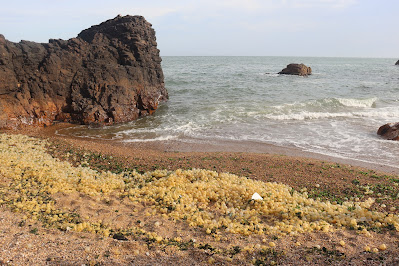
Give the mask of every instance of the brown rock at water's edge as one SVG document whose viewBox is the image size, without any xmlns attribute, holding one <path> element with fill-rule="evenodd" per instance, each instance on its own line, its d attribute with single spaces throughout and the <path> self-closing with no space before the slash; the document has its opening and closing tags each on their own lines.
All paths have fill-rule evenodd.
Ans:
<svg viewBox="0 0 399 266">
<path fill-rule="evenodd" d="M 277 74 L 282 74 L 295 75 L 304 76 L 311 75 L 312 69 L 311 71 L 311 67 L 307 67 L 306 65 L 302 64 L 297 64 L 291 63 L 293 64 L 290 64 L 280 72 Z"/>
<path fill-rule="evenodd" d="M 399 140 L 399 122 L 397 123 L 389 123 L 382 126 L 378 129 L 377 134 L 382 136 L 384 139 L 391 140 Z"/>
<path fill-rule="evenodd" d="M 161 60 L 157 46 L 155 32 L 150 24 L 142 16 L 117 16 L 117 17 L 82 31 L 77 37 L 68 40 L 52 39 L 47 43 L 39 43 L 24 41 L 17 43 L 10 42 L 0 35 L 0 128 L 10 128 L 31 125 L 36 126 L 51 125 L 55 120 L 75 123 L 104 125 L 134 120 L 141 116 L 151 114 L 157 109 L 159 102 L 167 100 L 168 94 L 164 86 L 164 78 L 161 66 Z"/>
</svg>

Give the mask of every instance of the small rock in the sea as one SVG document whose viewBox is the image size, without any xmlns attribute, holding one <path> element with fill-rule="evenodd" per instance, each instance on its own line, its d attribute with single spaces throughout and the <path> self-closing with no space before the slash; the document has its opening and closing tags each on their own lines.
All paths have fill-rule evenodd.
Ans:
<svg viewBox="0 0 399 266">
<path fill-rule="evenodd" d="M 263 200 L 263 199 L 259 194 L 255 192 L 252 196 L 252 198 L 250 199 L 255 200 Z"/>
<path fill-rule="evenodd" d="M 288 65 L 286 65 L 288 66 L 278 73 L 279 74 L 295 75 L 304 76 L 311 75 L 312 71 L 311 67 L 307 67 L 306 65 L 302 64 L 296 64 L 292 63 Z"/>
<path fill-rule="evenodd" d="M 399 140 L 399 122 L 397 123 L 389 123 L 382 126 L 378 129 L 377 134 L 381 136 L 383 138 L 389 140 Z"/>
</svg>

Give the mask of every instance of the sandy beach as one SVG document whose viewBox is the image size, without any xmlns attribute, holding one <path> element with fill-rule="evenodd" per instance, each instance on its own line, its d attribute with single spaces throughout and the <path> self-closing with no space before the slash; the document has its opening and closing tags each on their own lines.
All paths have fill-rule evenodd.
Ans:
<svg viewBox="0 0 399 266">
<path fill-rule="evenodd" d="M 241 145 L 224 142 L 219 143 L 192 144 L 167 142 L 127 143 L 81 139 L 55 135 L 55 131 L 63 124 L 45 129 L 20 132 L 6 132 L 6 134 L 24 133 L 35 138 L 48 140 L 47 153 L 61 161 L 68 161 L 74 166 L 84 166 L 100 172 L 108 171 L 119 173 L 135 170 L 139 173 L 162 170 L 170 171 L 199 169 L 210 170 L 217 174 L 225 173 L 247 178 L 248 182 L 263 182 L 261 184 L 284 184 L 301 193 L 306 193 L 306 197 L 335 206 L 344 206 L 345 216 L 350 217 L 360 203 L 372 198 L 376 201 L 366 208 L 370 213 L 377 213 L 382 217 L 378 223 L 355 215 L 355 226 L 336 220 L 329 220 L 327 230 L 322 225 L 306 232 L 277 234 L 245 233 L 247 229 L 238 233 L 229 232 L 220 227 L 210 230 L 207 224 L 200 226 L 191 225 L 184 219 L 176 218 L 173 209 L 158 209 L 152 200 L 142 202 L 130 201 L 115 192 L 106 195 L 102 191 L 95 195 L 82 191 L 60 192 L 49 194 L 56 209 L 68 213 L 77 213 L 81 220 L 75 225 L 69 219 L 69 226 L 63 228 L 61 222 L 55 226 L 39 215 L 37 219 L 30 215 L 28 210 L 16 209 L 14 203 L 4 204 L 7 193 L 3 191 L 0 222 L 1 263 L 14 265 L 33 264 L 67 265 L 72 264 L 101 265 L 163 265 L 175 262 L 185 265 L 207 264 L 282 265 L 314 264 L 359 265 L 396 265 L 399 261 L 398 232 L 394 222 L 383 224 L 390 217 L 397 217 L 399 182 L 397 169 L 303 152 L 299 150 L 268 145 Z M 98 220 L 107 225 L 109 235 L 91 232 Z M 3 187 L 13 184 L 6 175 L 1 174 Z M 80 230 L 79 223 L 87 227 Z M 283 218 L 276 214 L 276 221 Z M 301 214 L 296 213 L 297 218 L 303 218 Z M 211 204 L 207 208 L 217 208 Z"/>
</svg>

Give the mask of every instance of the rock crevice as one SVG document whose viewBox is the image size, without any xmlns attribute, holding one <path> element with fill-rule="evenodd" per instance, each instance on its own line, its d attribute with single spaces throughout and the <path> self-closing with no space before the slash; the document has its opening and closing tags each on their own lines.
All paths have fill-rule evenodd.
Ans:
<svg viewBox="0 0 399 266">
<path fill-rule="evenodd" d="M 68 40 L 52 39 L 46 44 L 24 41 L 17 43 L 10 42 L 0 35 L 0 128 L 9 128 L 30 125 L 42 126 L 51 124 L 56 120 L 84 124 L 96 124 L 100 125 L 131 121 L 145 115 L 153 113 L 157 109 L 159 102 L 167 100 L 168 94 L 165 88 L 160 56 L 156 41 L 155 32 L 150 24 L 142 16 L 117 16 L 117 17 L 82 31 L 77 37 Z"/>
</svg>

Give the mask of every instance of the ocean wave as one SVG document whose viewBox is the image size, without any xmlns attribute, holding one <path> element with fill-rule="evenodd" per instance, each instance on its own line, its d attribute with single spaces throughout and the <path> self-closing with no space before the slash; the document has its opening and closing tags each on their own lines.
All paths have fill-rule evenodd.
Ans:
<svg viewBox="0 0 399 266">
<path fill-rule="evenodd" d="M 376 103 L 379 99 L 375 97 L 371 98 L 362 99 L 348 98 L 327 98 L 315 100 L 311 100 L 303 102 L 297 102 L 285 104 L 284 105 L 274 106 L 272 107 L 279 109 L 283 109 L 295 107 L 299 108 L 314 107 L 326 107 L 324 108 L 333 107 L 340 107 L 338 106 L 347 107 L 374 107 Z"/>
<path fill-rule="evenodd" d="M 269 119 L 276 120 L 308 120 L 319 119 L 332 118 L 349 117 L 353 117 L 353 113 L 338 113 L 318 112 L 312 112 L 304 111 L 299 113 L 281 114 L 274 114 L 266 115 L 265 117 Z"/>
<path fill-rule="evenodd" d="M 340 118 L 367 118 L 390 119 L 397 118 L 399 115 L 399 109 L 392 107 L 385 108 L 375 109 L 362 111 L 344 112 L 314 112 L 305 110 L 297 112 L 281 113 L 266 114 L 264 117 L 268 119 L 275 120 L 313 120 L 317 119 Z"/>
<path fill-rule="evenodd" d="M 344 106 L 351 107 L 375 107 L 375 105 L 378 100 L 379 99 L 375 97 L 373 98 L 360 99 L 346 98 L 332 98 L 334 99 Z"/>
</svg>

